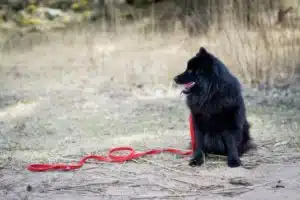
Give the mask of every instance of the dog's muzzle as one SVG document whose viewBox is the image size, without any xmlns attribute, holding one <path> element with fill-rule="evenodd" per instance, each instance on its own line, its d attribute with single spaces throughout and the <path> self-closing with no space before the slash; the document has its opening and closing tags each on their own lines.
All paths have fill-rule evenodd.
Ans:
<svg viewBox="0 0 300 200">
<path fill-rule="evenodd" d="M 185 94 L 189 94 L 191 89 L 195 86 L 195 82 L 190 82 L 186 84 L 184 84 L 184 88 L 182 92 Z"/>
</svg>

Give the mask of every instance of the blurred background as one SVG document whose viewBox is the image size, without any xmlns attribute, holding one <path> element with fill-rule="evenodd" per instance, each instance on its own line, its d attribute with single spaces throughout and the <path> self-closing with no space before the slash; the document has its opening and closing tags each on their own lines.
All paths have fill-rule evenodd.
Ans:
<svg viewBox="0 0 300 200">
<path fill-rule="evenodd" d="M 80 65 L 84 63 L 85 67 L 101 69 L 101 74 L 109 77 L 114 81 L 131 84 L 170 84 L 174 75 L 185 67 L 185 61 L 197 51 L 200 46 L 204 46 L 222 59 L 242 80 L 247 85 L 266 88 L 273 87 L 286 87 L 297 82 L 299 71 L 299 17 L 300 13 L 298 0 L 154 0 L 0 0 L 0 21 L 2 54 L 6 56 L 2 65 L 29 65 L 34 65 L 38 60 L 23 61 L 19 54 L 13 55 L 15 50 L 26 52 L 26 57 L 30 57 L 30 51 L 35 58 L 36 52 L 31 48 L 47 43 L 49 48 L 56 48 L 57 50 L 49 52 L 52 65 Z M 45 56 L 39 56 L 40 62 L 44 65 L 49 62 Z M 140 71 L 147 73 L 147 79 L 141 76 Z M 118 59 L 109 59 L 110 56 Z M 142 58 L 138 62 L 137 57 Z M 77 60 L 81 56 L 81 61 Z"/>
</svg>

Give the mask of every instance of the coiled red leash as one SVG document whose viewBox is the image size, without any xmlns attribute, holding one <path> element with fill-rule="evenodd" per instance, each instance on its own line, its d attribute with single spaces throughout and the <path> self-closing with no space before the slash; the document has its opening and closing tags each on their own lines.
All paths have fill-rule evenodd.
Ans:
<svg viewBox="0 0 300 200">
<path fill-rule="evenodd" d="M 195 140 L 192 116 L 190 114 L 189 119 L 189 124 L 191 140 L 192 150 L 183 151 L 181 150 L 172 148 L 154 149 L 143 152 L 137 152 L 131 147 L 119 147 L 113 148 L 109 151 L 107 156 L 91 155 L 89 155 L 83 158 L 76 164 L 69 164 L 71 165 L 65 164 L 32 164 L 27 167 L 28 170 L 33 172 L 50 171 L 60 170 L 64 171 L 68 171 L 77 169 L 82 167 L 87 160 L 92 159 L 99 161 L 108 162 L 112 162 L 123 163 L 123 162 L 131 160 L 136 159 L 143 156 L 148 155 L 158 154 L 163 152 L 167 152 L 179 155 L 191 155 L 192 153 L 195 149 Z M 119 151 L 129 151 L 128 155 L 123 156 L 119 156 L 113 154 Z"/>
</svg>

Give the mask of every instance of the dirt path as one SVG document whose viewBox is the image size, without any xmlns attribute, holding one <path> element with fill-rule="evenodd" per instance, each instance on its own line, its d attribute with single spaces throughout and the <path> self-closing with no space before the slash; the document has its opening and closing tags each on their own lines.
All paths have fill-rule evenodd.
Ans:
<svg viewBox="0 0 300 200">
<path fill-rule="evenodd" d="M 33 97 L 32 89 L 28 95 L 24 90 L 2 93 L 1 118 L 1 155 L 3 162 L 1 172 L 1 198 L 6 200 L 21 199 L 100 199 L 196 199 L 200 198 L 211 199 L 247 199 L 295 199 L 300 190 L 299 167 L 300 163 L 299 140 L 299 111 L 290 104 L 290 108 L 282 105 L 276 108 L 273 100 L 271 105 L 267 105 L 269 98 L 260 94 L 248 93 L 247 100 L 249 111 L 249 119 L 253 125 L 252 133 L 259 146 L 258 151 L 250 153 L 242 158 L 247 168 L 227 169 L 224 159 L 210 158 L 204 166 L 199 168 L 191 168 L 187 166 L 187 158 L 179 158 L 173 155 L 165 154 L 147 157 L 136 161 L 123 164 L 88 163 L 80 170 L 73 172 L 54 172 L 34 173 L 26 171 L 26 165 L 33 162 L 69 162 L 78 160 L 84 155 L 91 153 L 104 154 L 111 147 L 121 145 L 131 145 L 138 150 L 170 146 L 185 149 L 189 139 L 187 125 L 187 111 L 183 102 L 179 97 L 179 91 L 175 91 L 168 96 L 153 99 L 149 96 L 139 97 L 132 92 L 117 87 L 88 89 L 81 88 L 80 84 L 73 88 L 69 86 L 61 89 L 51 89 L 45 94 L 39 94 Z M 89 84 L 84 82 L 85 87 Z M 243 184 L 249 185 L 244 188 Z M 277 184 L 281 179 L 282 183 Z M 227 189 L 233 187 L 237 189 Z"/>
<path fill-rule="evenodd" d="M 224 158 L 209 158 L 203 167 L 196 168 L 188 168 L 187 159 L 168 154 L 145 157 L 136 161 L 123 164 L 89 163 L 79 170 L 71 172 L 51 172 L 33 173 L 24 169 L 29 163 L 45 163 L 78 161 L 82 156 L 93 153 L 105 155 L 111 147 L 129 145 L 140 151 L 152 148 L 171 147 L 185 149 L 189 141 L 187 118 L 188 112 L 178 90 L 170 90 L 147 88 L 135 89 L 110 82 L 99 73 L 82 68 L 70 70 L 67 65 L 61 68 L 34 65 L 33 60 L 28 61 L 29 54 L 18 54 L 19 60 L 27 61 L 21 66 L 10 66 L 2 69 L 0 100 L 0 200 L 37 200 L 52 199 L 69 200 L 81 199 L 90 200 L 123 199 L 232 199 L 251 200 L 268 199 L 277 200 L 288 199 L 295 200 L 299 198 L 300 190 L 300 138 L 299 131 L 300 115 L 299 111 L 300 99 L 299 87 L 288 91 L 279 91 L 261 92 L 245 89 L 249 120 L 252 124 L 252 134 L 258 146 L 258 150 L 245 155 L 242 159 L 246 167 L 231 169 L 227 167 Z M 31 55 L 38 55 L 42 57 L 42 50 Z M 51 62 L 51 55 L 47 61 Z"/>
</svg>

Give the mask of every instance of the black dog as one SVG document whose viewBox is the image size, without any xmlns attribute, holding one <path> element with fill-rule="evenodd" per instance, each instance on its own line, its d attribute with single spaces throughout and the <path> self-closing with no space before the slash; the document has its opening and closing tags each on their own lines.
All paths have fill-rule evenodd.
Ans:
<svg viewBox="0 0 300 200">
<path fill-rule="evenodd" d="M 176 84 L 184 84 L 186 88 L 182 91 L 186 96 L 186 103 L 189 108 L 193 118 L 194 124 L 196 145 L 196 149 L 189 163 L 190 166 L 201 165 L 203 162 L 204 154 L 210 153 L 222 155 L 227 155 L 227 163 L 229 167 L 237 167 L 241 165 L 240 156 L 255 146 L 251 141 L 249 130 L 250 126 L 246 117 L 246 111 L 243 96 L 242 98 L 241 86 L 238 80 L 220 60 L 206 50 L 205 48 L 201 47 L 198 53 L 188 61 L 186 70 L 181 74 L 177 75 L 174 79 Z"/>
</svg>

